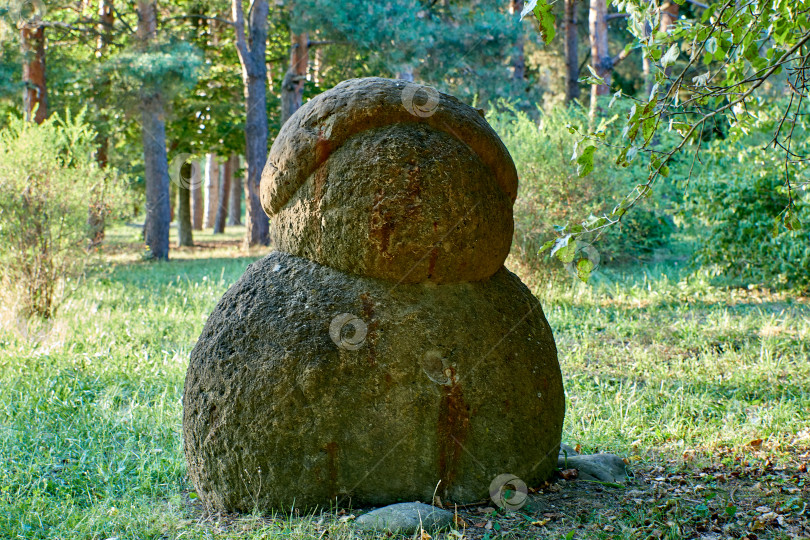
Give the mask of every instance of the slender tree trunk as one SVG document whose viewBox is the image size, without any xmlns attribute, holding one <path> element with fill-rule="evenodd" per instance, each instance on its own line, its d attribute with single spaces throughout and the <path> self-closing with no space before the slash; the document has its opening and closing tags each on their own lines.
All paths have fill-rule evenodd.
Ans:
<svg viewBox="0 0 810 540">
<path fill-rule="evenodd" d="M 524 42 L 524 33 L 521 26 L 521 29 L 517 37 L 515 48 L 511 61 L 512 65 L 512 78 L 517 81 L 524 81 L 525 77 L 525 65 Z M 524 0 L 510 0 L 509 13 L 512 15 L 519 14 L 522 12 L 524 4 Z"/>
<path fill-rule="evenodd" d="M 23 67 L 22 80 L 24 85 L 23 100 L 25 119 L 40 124 L 48 117 L 47 90 L 45 64 L 45 28 L 36 21 L 21 27 L 21 41 L 23 57 Z"/>
<path fill-rule="evenodd" d="M 161 91 L 157 88 L 145 88 L 141 90 L 140 101 L 142 141 L 144 150 L 145 179 L 146 187 L 146 220 L 144 233 L 145 241 L 149 248 L 151 259 L 168 260 L 169 244 L 170 210 L 170 196 L 167 151 L 165 142 L 164 101 Z M 141 46 L 145 51 L 156 36 L 156 4 L 154 0 L 138 0 L 138 37 L 141 42 Z"/>
<path fill-rule="evenodd" d="M 181 167 L 180 176 L 182 180 L 188 179 L 188 182 L 184 181 L 178 182 L 177 222 L 178 230 L 178 246 L 193 246 L 192 223 L 191 200 L 191 188 L 194 174 L 193 171 L 197 166 L 195 162 L 187 162 Z"/>
<path fill-rule="evenodd" d="M 99 0 L 99 5 L 98 14 L 100 23 L 96 49 L 96 57 L 101 58 L 112 40 L 113 25 L 115 20 L 114 13 L 114 0 Z"/>
<path fill-rule="evenodd" d="M 199 160 L 195 160 L 193 163 L 191 181 L 191 197 L 190 204 L 191 208 L 192 226 L 192 230 L 202 230 L 204 213 L 204 201 L 202 183 L 202 167 Z"/>
<path fill-rule="evenodd" d="M 206 154 L 205 178 L 205 197 L 204 228 L 212 228 L 214 225 L 218 203 L 218 196 L 219 166 L 216 154 Z"/>
<path fill-rule="evenodd" d="M 259 188 L 262 172 L 267 158 L 268 146 L 268 125 L 266 111 L 266 90 L 267 70 L 265 57 L 269 8 L 267 0 L 254 0 L 249 17 L 249 31 L 246 37 L 242 0 L 232 0 L 233 18 L 236 35 L 236 46 L 242 68 L 245 95 L 246 117 L 245 129 L 246 143 L 247 178 L 246 246 L 269 245 L 269 221 L 261 205 Z"/>
<path fill-rule="evenodd" d="M 308 35 L 305 33 L 301 34 L 293 34 L 291 40 L 290 66 L 285 76 L 282 85 L 281 108 L 281 124 L 283 125 L 290 116 L 301 107 L 303 98 L 303 91 L 309 63 L 309 58 Z"/>
<path fill-rule="evenodd" d="M 231 187 L 231 183 L 233 175 L 233 156 L 230 156 L 224 163 L 220 171 L 220 179 L 218 187 L 218 204 L 215 222 L 213 230 L 214 235 L 224 233 L 229 207 L 229 198 Z"/>
<path fill-rule="evenodd" d="M 578 35 L 576 5 L 576 0 L 564 0 L 564 20 L 565 34 L 564 51 L 566 67 L 565 88 L 565 100 L 567 104 L 580 97 L 579 74 Z"/>
<path fill-rule="evenodd" d="M 112 40 L 113 25 L 115 20 L 114 15 L 113 0 L 99 0 L 98 14 L 100 23 L 97 29 L 98 35 L 95 54 L 96 58 L 100 59 L 104 58 L 108 47 Z M 102 126 L 98 130 L 96 159 L 101 168 L 106 168 L 108 160 L 108 138 L 106 125 L 107 121 L 106 113 L 102 112 L 101 119 Z M 102 95 L 97 98 L 99 101 L 99 108 L 103 109 L 106 104 L 106 91 L 109 86 L 109 81 L 107 78 L 102 84 L 103 89 Z"/>
<path fill-rule="evenodd" d="M 240 157 L 234 153 L 231 158 L 233 161 L 233 173 L 231 181 L 231 187 L 229 199 L 228 225 L 236 226 L 241 224 L 241 211 L 243 187 L 242 177 L 242 173 L 239 168 Z"/>
<path fill-rule="evenodd" d="M 111 41 L 114 19 L 113 0 L 99 0 L 98 14 L 100 23 L 98 27 L 98 37 L 96 45 L 96 58 L 101 59 L 105 56 L 106 50 Z M 102 83 L 102 89 L 98 98 L 98 108 L 102 111 L 97 129 L 96 146 L 96 160 L 100 168 L 105 169 L 108 164 L 108 155 L 107 114 L 103 112 L 106 108 L 106 96 L 110 81 L 105 79 Z M 103 241 L 105 234 L 106 211 L 102 201 L 91 201 L 87 222 L 91 246 L 97 246 Z"/>
<path fill-rule="evenodd" d="M 323 82 L 322 77 L 325 70 L 325 47 L 315 47 L 313 66 L 313 81 L 316 86 L 320 86 Z"/>
<path fill-rule="evenodd" d="M 679 12 L 679 5 L 673 2 L 665 2 L 660 9 L 660 22 L 659 31 L 663 33 L 668 33 L 669 28 L 671 27 L 678 18 Z M 672 69 L 670 65 L 665 68 L 665 74 L 668 78 Z"/>
<path fill-rule="evenodd" d="M 594 69 L 598 75 L 604 79 L 605 84 L 592 84 L 591 89 L 591 101 L 590 108 L 592 117 L 597 109 L 599 96 L 607 95 L 610 91 L 610 82 L 612 66 L 610 60 L 608 49 L 607 17 L 607 7 L 606 0 L 590 0 L 589 19 L 589 26 L 591 53 Z"/>
</svg>

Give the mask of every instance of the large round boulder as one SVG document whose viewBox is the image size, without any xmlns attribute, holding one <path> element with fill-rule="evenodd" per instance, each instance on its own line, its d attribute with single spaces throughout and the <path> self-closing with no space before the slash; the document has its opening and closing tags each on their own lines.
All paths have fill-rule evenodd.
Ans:
<svg viewBox="0 0 810 540">
<path fill-rule="evenodd" d="M 436 285 L 432 283 L 402 284 L 349 274 L 300 257 L 276 251 L 252 265 L 215 307 L 191 356 L 184 394 L 184 436 L 190 476 L 204 503 L 217 510 L 283 509 L 341 504 L 383 504 L 413 500 L 430 501 L 435 490 L 445 500 L 466 504 L 488 498 L 491 481 L 504 473 L 515 475 L 531 486 L 549 477 L 556 464 L 564 413 L 563 387 L 553 338 L 539 303 L 515 275 L 503 268 L 479 282 Z"/>
</svg>

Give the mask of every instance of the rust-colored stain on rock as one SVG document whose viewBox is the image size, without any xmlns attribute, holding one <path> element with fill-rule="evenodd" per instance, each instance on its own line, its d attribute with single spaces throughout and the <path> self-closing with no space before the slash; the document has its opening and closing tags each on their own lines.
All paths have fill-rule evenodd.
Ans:
<svg viewBox="0 0 810 540">
<path fill-rule="evenodd" d="M 444 391 L 440 404 L 437 428 L 438 462 L 438 469 L 445 498 L 447 497 L 455 481 L 463 451 L 463 446 L 466 441 L 470 426 L 469 411 L 464 399 L 462 389 L 456 378 L 453 368 L 448 368 L 451 372 L 450 376 L 451 384 L 443 387 Z"/>
</svg>

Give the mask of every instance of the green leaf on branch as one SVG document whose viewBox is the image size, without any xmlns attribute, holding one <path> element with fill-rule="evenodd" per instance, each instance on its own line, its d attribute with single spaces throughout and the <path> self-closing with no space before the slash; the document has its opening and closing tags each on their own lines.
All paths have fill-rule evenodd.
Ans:
<svg viewBox="0 0 810 540">
<path fill-rule="evenodd" d="M 603 216 L 604 217 L 597 217 L 591 214 L 588 219 L 583 222 L 586 228 L 590 231 L 592 231 L 607 224 L 608 222 L 608 218 Z"/>
<path fill-rule="evenodd" d="M 547 45 L 555 38 L 555 17 L 551 10 L 553 6 L 545 0 L 530 0 L 525 4 L 521 14 L 521 20 L 530 12 L 533 12 L 539 23 L 540 27 L 540 32 L 544 42 Z"/>
<path fill-rule="evenodd" d="M 590 275 L 593 270 L 595 265 L 591 260 L 587 258 L 583 258 L 578 261 L 576 265 L 576 269 L 577 277 L 582 281 L 586 283 L 588 282 Z"/>
<path fill-rule="evenodd" d="M 661 61 L 662 66 L 665 67 L 675 63 L 678 58 L 679 54 L 679 45 L 676 43 L 671 46 L 666 53 L 662 56 Z"/>
<path fill-rule="evenodd" d="M 555 246 L 556 240 L 557 239 L 553 239 L 548 241 L 543 244 L 537 254 L 541 254 Z"/>
<path fill-rule="evenodd" d="M 797 231 L 802 229 L 802 224 L 797 215 L 795 211 L 790 207 L 786 212 L 784 217 L 784 221 L 785 227 L 789 230 L 793 231 Z"/>
<path fill-rule="evenodd" d="M 588 145 L 582 152 L 577 159 L 577 172 L 579 177 L 584 177 L 591 173 L 594 167 L 593 163 L 594 154 L 596 147 L 593 145 Z"/>
<path fill-rule="evenodd" d="M 572 262 L 577 250 L 577 244 L 572 235 L 569 234 L 557 240 L 554 248 L 552 249 L 551 256 L 556 257 L 563 263 L 566 264 Z"/>
<path fill-rule="evenodd" d="M 597 73 L 592 66 L 588 65 L 587 67 L 590 73 L 590 77 L 586 77 L 587 80 L 592 81 L 592 84 L 606 85 L 604 78 L 597 74 Z"/>
<path fill-rule="evenodd" d="M 643 138 L 645 142 L 650 140 L 655 132 L 656 122 L 656 118 L 652 117 L 645 120 L 642 127 L 643 134 Z"/>
</svg>

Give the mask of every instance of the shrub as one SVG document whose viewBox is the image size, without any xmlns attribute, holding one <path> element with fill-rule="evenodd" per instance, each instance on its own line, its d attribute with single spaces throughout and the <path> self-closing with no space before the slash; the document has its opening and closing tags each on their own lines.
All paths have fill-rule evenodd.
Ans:
<svg viewBox="0 0 810 540">
<path fill-rule="evenodd" d="M 50 318 L 55 312 L 65 283 L 81 275 L 87 260 L 88 215 L 91 208 L 108 212 L 120 197 L 109 171 L 100 169 L 92 158 L 95 134 L 84 122 L 81 114 L 73 120 L 68 113 L 64 121 L 55 115 L 41 125 L 14 119 L 0 133 L 0 261 L 3 266 L 2 277 L 6 290 L 13 292 L 24 315 Z"/>
<path fill-rule="evenodd" d="M 800 221 L 804 223 L 804 230 L 789 230 L 784 223 L 784 216 L 789 200 L 784 182 L 784 154 L 772 149 L 763 149 L 764 145 L 749 137 L 736 142 L 724 141 L 714 146 L 703 170 L 692 182 L 681 210 L 685 220 L 693 230 L 699 242 L 693 260 L 700 265 L 714 265 L 719 274 L 733 284 L 749 284 L 753 282 L 770 286 L 809 289 L 810 285 L 810 236 L 806 229 L 810 219 L 810 199 L 805 189 L 794 191 L 794 203 Z M 807 186 L 807 179 L 793 177 L 793 184 Z"/>
<path fill-rule="evenodd" d="M 540 111 L 539 123 L 505 102 L 500 102 L 490 109 L 487 119 L 505 143 L 515 161 L 519 178 L 519 192 L 515 207 L 515 234 L 513 249 L 522 261 L 529 264 L 540 262 L 539 250 L 546 241 L 554 237 L 554 225 L 576 224 L 592 215 L 607 213 L 637 185 L 646 180 L 646 174 L 637 157 L 627 169 L 614 164 L 608 150 L 600 149 L 595 156 L 593 172 L 583 178 L 578 176 L 575 162 L 570 161 L 577 137 L 568 130 L 568 125 L 585 126 L 588 122 L 587 111 L 578 106 L 556 107 L 548 111 Z M 667 181 L 660 183 L 655 196 L 627 213 L 618 226 L 608 228 L 596 245 L 603 261 L 624 261 L 641 257 L 668 243 L 674 227 L 667 211 L 675 194 Z M 608 110 L 610 114 L 627 114 L 624 110 Z M 670 169 L 678 170 L 677 162 Z"/>
</svg>

